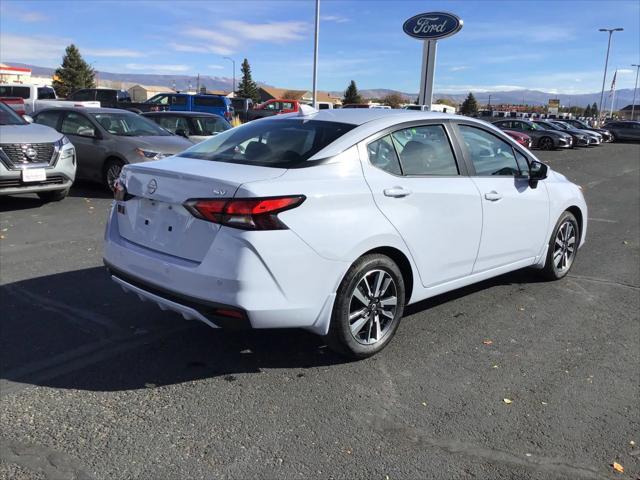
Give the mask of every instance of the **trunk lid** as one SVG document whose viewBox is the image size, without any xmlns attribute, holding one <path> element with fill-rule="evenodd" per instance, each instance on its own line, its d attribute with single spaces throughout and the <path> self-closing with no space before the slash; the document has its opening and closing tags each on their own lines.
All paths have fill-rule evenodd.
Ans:
<svg viewBox="0 0 640 480">
<path fill-rule="evenodd" d="M 176 157 L 161 160 L 130 165 L 124 169 L 125 184 L 128 194 L 135 196 L 125 202 L 119 202 L 117 218 L 120 235 L 128 241 L 169 255 L 196 262 L 201 262 L 210 247 L 220 227 L 216 224 L 195 218 L 183 205 L 187 199 L 198 199 L 233 198 L 240 185 L 251 182 L 268 180 L 281 176 L 286 170 L 282 169 Z"/>
</svg>

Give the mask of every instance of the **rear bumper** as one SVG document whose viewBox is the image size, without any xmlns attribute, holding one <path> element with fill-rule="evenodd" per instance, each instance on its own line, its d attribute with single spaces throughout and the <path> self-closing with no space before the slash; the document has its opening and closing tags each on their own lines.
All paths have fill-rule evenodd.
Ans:
<svg viewBox="0 0 640 480">
<path fill-rule="evenodd" d="M 222 227 L 217 233 L 207 253 L 200 263 L 175 257 L 130 242 L 119 235 L 117 213 L 113 208 L 105 232 L 104 260 L 114 280 L 125 289 L 168 309 L 211 325 L 226 328 L 304 328 L 319 334 L 325 334 L 328 328 L 336 289 L 349 265 L 344 262 L 328 260 L 320 256 L 290 230 L 251 232 Z M 219 317 L 214 310 L 222 308 L 243 311 L 244 319 Z"/>
</svg>

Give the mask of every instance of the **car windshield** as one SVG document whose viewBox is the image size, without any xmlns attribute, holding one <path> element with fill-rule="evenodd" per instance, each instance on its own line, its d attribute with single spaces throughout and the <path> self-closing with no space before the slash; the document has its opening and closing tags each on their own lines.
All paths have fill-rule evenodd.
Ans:
<svg viewBox="0 0 640 480">
<path fill-rule="evenodd" d="M 183 157 L 223 162 L 283 168 L 293 167 L 310 158 L 316 153 L 355 127 L 355 125 L 332 122 L 298 119 L 276 119 L 255 121 L 223 132 L 179 154 Z"/>
<path fill-rule="evenodd" d="M 550 122 L 534 122 L 534 126 L 535 125 L 544 129 L 561 130 L 561 128 L 554 124 Z"/>
<path fill-rule="evenodd" d="M 170 136 L 172 134 L 151 121 L 135 113 L 94 113 L 92 115 L 99 124 L 109 133 L 118 136 Z"/>
<path fill-rule="evenodd" d="M 578 120 L 574 120 L 573 122 L 574 126 L 576 126 L 579 128 L 584 128 L 588 129 L 590 128 L 587 124 L 582 121 Z"/>
<path fill-rule="evenodd" d="M 0 125 L 23 125 L 27 123 L 12 109 L 0 101 Z"/>
<path fill-rule="evenodd" d="M 557 122 L 553 122 L 553 124 L 561 128 L 561 129 L 568 130 L 574 128 L 572 127 L 571 127 L 567 124 L 563 122 L 555 121 Z"/>
<path fill-rule="evenodd" d="M 530 124 L 533 130 L 545 130 L 546 128 L 536 123 L 532 122 L 528 124 Z"/>
</svg>

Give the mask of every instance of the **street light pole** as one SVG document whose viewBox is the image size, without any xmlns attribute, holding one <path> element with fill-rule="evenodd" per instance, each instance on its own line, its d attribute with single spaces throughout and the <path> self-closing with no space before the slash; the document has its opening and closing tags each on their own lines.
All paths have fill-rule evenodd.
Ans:
<svg viewBox="0 0 640 480">
<path fill-rule="evenodd" d="M 638 75 L 640 72 L 640 65 L 636 64 L 632 64 L 631 66 L 636 68 L 637 69 L 636 78 L 635 82 L 633 99 L 632 104 L 631 120 L 634 120 L 634 113 L 635 107 L 636 93 L 638 86 Z"/>
<path fill-rule="evenodd" d="M 236 87 L 235 62 L 235 60 L 229 57 L 222 57 L 232 62 L 233 68 L 233 92 L 235 95 Z"/>
<path fill-rule="evenodd" d="M 608 62 L 610 50 L 612 34 L 616 31 L 623 31 L 623 28 L 615 28 L 613 29 L 599 29 L 599 31 L 604 32 L 608 32 L 609 35 L 608 40 L 608 44 L 606 56 L 604 73 L 602 85 L 601 94 L 599 105 L 598 115 L 599 121 L 602 114 L 602 107 L 604 91 L 607 72 Z"/>
<path fill-rule="evenodd" d="M 317 73 L 318 51 L 319 24 L 320 16 L 320 0 L 316 0 L 315 11 L 315 24 L 314 47 L 313 79 L 312 94 L 312 106 L 317 109 Z"/>
</svg>

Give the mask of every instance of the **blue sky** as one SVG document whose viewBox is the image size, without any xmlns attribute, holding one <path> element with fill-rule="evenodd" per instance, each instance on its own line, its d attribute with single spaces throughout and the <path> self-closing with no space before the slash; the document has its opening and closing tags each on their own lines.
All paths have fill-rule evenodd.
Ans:
<svg viewBox="0 0 640 480">
<path fill-rule="evenodd" d="M 408 92 L 418 91 L 422 44 L 401 31 L 404 20 L 423 11 L 450 10 L 464 20 L 464 28 L 456 36 L 439 41 L 435 90 L 440 93 L 528 88 L 561 93 L 590 93 L 601 89 L 607 34 L 596 31 L 600 28 L 624 27 L 624 32 L 614 34 L 609 70 L 619 69 L 617 88 L 633 88 L 635 73 L 630 64 L 640 63 L 640 0 L 623 1 L 417 1 L 321 0 L 319 89 L 343 90 L 352 78 L 360 88 L 391 88 Z M 245 56 L 250 61 L 255 79 L 280 87 L 310 89 L 312 76 L 314 0 L 268 1 L 177 1 L 113 1 L 1 0 L 0 5 L 0 62 L 20 62 L 53 67 L 59 65 L 65 45 L 73 42 L 98 71 L 170 74 L 197 74 L 231 77 L 231 64 L 224 56 L 234 57 L 238 65 Z M 612 72 L 606 81 L 609 89 Z"/>
</svg>

